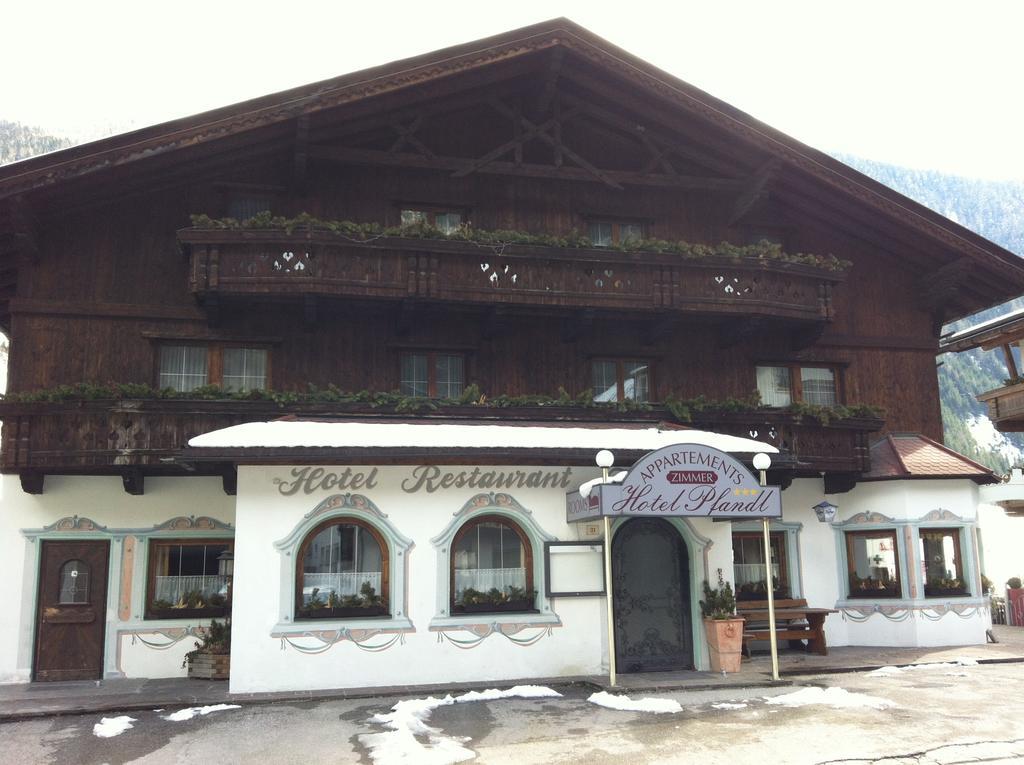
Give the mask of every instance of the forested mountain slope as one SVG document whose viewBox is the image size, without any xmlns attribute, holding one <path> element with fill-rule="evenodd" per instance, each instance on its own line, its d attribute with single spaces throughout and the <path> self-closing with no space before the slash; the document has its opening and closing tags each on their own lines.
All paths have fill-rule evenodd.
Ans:
<svg viewBox="0 0 1024 765">
<path fill-rule="evenodd" d="M 1024 255 L 1024 182 L 999 182 L 953 176 L 933 171 L 910 169 L 839 154 L 838 159 L 1019 255 Z M 1009 466 L 1020 463 L 1024 452 L 1024 435 L 1003 436 L 994 430 L 985 414 L 986 408 L 974 398 L 976 394 L 1001 386 L 1008 373 L 1000 352 L 975 350 L 967 353 L 947 354 L 939 358 L 941 365 L 938 370 L 946 445 L 985 464 L 999 472 L 1006 472 Z M 1024 302 L 1018 299 L 946 328 L 945 332 L 982 321 L 1021 306 Z"/>
<path fill-rule="evenodd" d="M 1018 254 L 1024 254 L 1024 183 L 987 181 L 895 166 L 847 155 L 837 155 L 838 159 Z M 1006 438 L 995 432 L 984 413 L 985 409 L 975 398 L 976 394 L 1000 386 L 1007 373 L 1002 358 L 995 352 L 973 352 L 943 356 L 938 370 L 947 445 L 1003 473 L 1010 465 L 1024 461 L 1024 437 L 1015 435 Z M 0 119 L 0 165 L 69 146 L 70 141 L 18 123 Z M 1018 300 L 970 319 L 970 324 L 1006 311 L 1024 302 Z"/>
</svg>

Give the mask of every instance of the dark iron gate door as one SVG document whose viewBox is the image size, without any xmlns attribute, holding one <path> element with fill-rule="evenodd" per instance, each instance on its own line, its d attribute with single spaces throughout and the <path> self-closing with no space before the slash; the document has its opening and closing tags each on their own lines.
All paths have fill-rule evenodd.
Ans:
<svg viewBox="0 0 1024 765">
<path fill-rule="evenodd" d="M 630 519 L 614 536 L 612 548 L 613 586 L 617 670 L 622 673 L 687 669 L 693 668 L 693 660 L 688 556 L 685 544 L 675 528 L 664 519 Z"/>
<path fill-rule="evenodd" d="M 102 679 L 109 549 L 109 541 L 42 541 L 41 555 L 34 677 L 38 681 Z"/>
</svg>

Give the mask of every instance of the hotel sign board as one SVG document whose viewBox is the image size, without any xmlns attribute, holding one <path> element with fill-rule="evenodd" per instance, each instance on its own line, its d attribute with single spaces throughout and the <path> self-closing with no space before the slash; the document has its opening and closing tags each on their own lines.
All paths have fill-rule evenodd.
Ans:
<svg viewBox="0 0 1024 765">
<path fill-rule="evenodd" d="M 654 517 L 707 517 L 734 520 L 782 517 L 781 491 L 779 487 L 762 487 L 749 470 L 740 462 L 726 453 L 708 446 L 684 443 L 666 447 L 649 453 L 634 464 L 621 483 L 596 485 L 585 498 L 578 491 L 567 494 L 566 509 L 568 522 L 591 520 L 605 516 Z"/>
</svg>

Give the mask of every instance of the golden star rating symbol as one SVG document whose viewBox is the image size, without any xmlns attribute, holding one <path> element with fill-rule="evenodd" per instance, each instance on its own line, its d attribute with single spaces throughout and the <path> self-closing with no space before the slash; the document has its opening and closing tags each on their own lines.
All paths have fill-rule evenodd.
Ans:
<svg viewBox="0 0 1024 765">
<path fill-rule="evenodd" d="M 734 488 L 733 490 L 734 496 L 747 496 L 756 495 L 761 491 L 758 489 L 752 489 Z"/>
</svg>

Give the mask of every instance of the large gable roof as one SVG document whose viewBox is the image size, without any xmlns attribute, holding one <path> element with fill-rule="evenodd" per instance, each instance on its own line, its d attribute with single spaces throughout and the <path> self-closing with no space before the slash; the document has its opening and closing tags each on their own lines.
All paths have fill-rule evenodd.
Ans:
<svg viewBox="0 0 1024 765">
<path fill-rule="evenodd" d="M 517 68 L 527 71 L 566 58 L 560 74 L 592 88 L 605 84 L 622 88 L 638 111 L 671 128 L 685 119 L 699 122 L 708 155 L 718 157 L 719 169 L 730 167 L 757 192 L 766 174 L 777 173 L 774 194 L 852 233 L 877 229 L 899 254 L 916 258 L 915 266 L 936 271 L 928 288 L 947 291 L 970 280 L 970 294 L 946 312 L 946 320 L 1002 301 L 1024 291 L 1024 266 L 1016 255 L 826 155 L 770 127 L 747 114 L 620 49 L 567 19 L 555 19 L 487 38 L 319 82 L 0 167 L 0 198 L 27 198 L 119 168 L 170 157 L 184 159 L 234 140 L 294 140 L 296 122 L 330 112 L 362 116 L 411 91 L 426 95 L 457 93 L 467 76 L 482 81 Z"/>
</svg>

